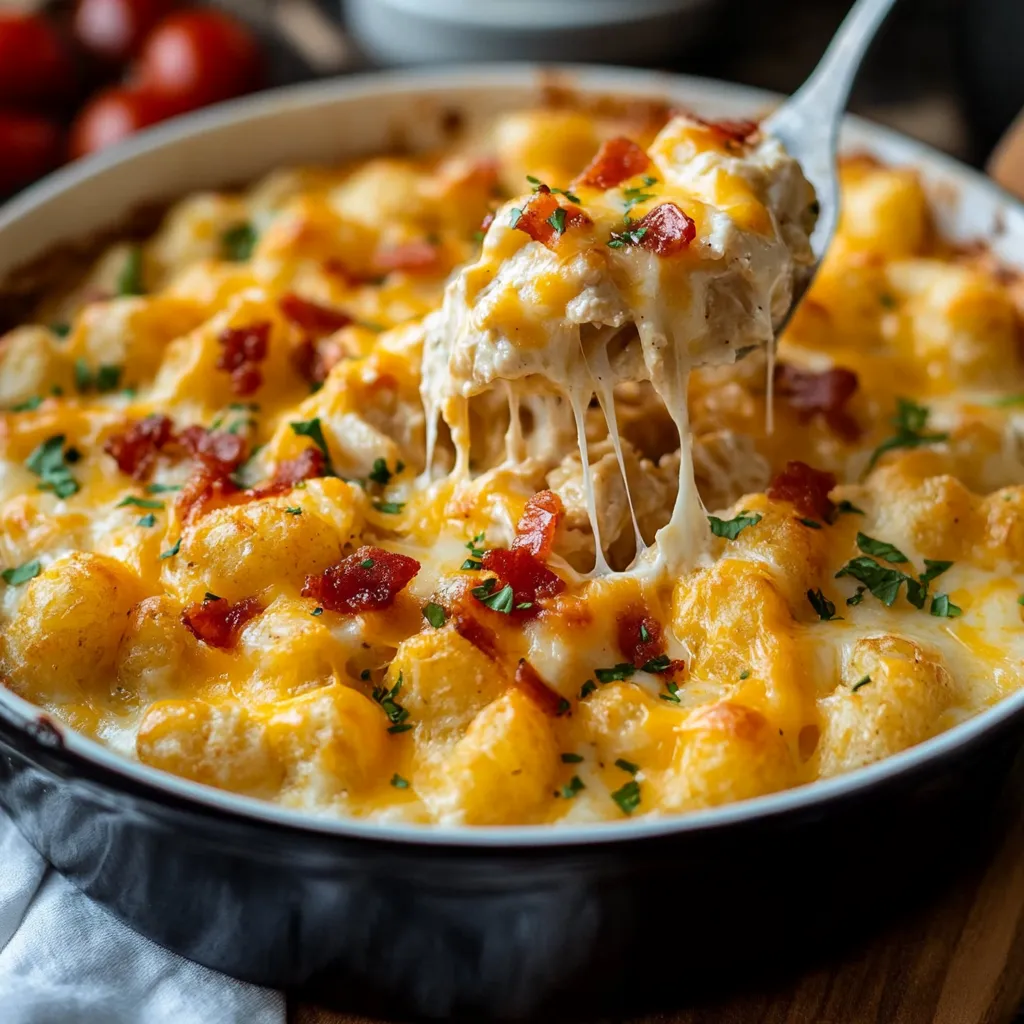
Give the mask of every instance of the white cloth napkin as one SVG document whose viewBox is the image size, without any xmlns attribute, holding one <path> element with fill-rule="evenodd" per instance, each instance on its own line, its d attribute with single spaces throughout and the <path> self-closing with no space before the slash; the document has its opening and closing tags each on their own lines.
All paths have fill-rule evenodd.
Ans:
<svg viewBox="0 0 1024 1024">
<path fill-rule="evenodd" d="M 6 1024 L 285 1024 L 285 1000 L 282 993 L 242 983 L 181 958 L 137 934 L 95 904 L 47 865 L 16 829 L 6 815 L 0 814 L 0 1022 Z"/>
</svg>

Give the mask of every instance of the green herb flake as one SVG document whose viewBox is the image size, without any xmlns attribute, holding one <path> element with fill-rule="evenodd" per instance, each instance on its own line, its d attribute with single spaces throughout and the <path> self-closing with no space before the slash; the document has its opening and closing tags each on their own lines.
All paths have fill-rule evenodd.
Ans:
<svg viewBox="0 0 1024 1024">
<path fill-rule="evenodd" d="M 34 411 L 39 408 L 43 401 L 41 396 L 35 395 L 11 407 L 11 412 L 21 412 Z"/>
<path fill-rule="evenodd" d="M 555 795 L 565 799 L 572 799 L 586 787 L 578 776 L 574 775 L 566 785 L 562 786 L 560 790 Z"/>
<path fill-rule="evenodd" d="M 143 295 L 145 291 L 142 273 L 143 269 L 142 250 L 136 245 L 130 249 L 117 281 L 117 294 L 122 297 L 127 297 Z"/>
<path fill-rule="evenodd" d="M 799 522 L 808 527 L 814 529 L 819 530 L 822 528 L 822 524 L 810 518 L 799 518 Z"/>
<path fill-rule="evenodd" d="M 369 669 L 363 669 L 360 674 L 360 679 L 364 681 L 368 681 L 371 677 L 371 673 Z"/>
<path fill-rule="evenodd" d="M 632 677 L 636 671 L 634 665 L 630 663 L 620 663 L 611 668 L 601 668 L 595 669 L 595 675 L 598 681 L 603 684 L 609 683 L 615 681 L 623 681 Z"/>
<path fill-rule="evenodd" d="M 662 654 L 648 660 L 642 667 L 642 671 L 653 674 L 657 674 L 665 672 L 671 667 L 671 658 L 666 654 Z"/>
<path fill-rule="evenodd" d="M 607 243 L 608 247 L 615 249 L 622 249 L 628 246 L 632 246 L 639 245 L 641 241 L 648 231 L 647 227 L 635 228 L 621 232 L 612 232 Z"/>
<path fill-rule="evenodd" d="M 930 614 L 937 617 L 954 618 L 961 616 L 963 612 L 962 608 L 954 604 L 946 594 L 939 594 L 932 597 L 930 608 Z"/>
<path fill-rule="evenodd" d="M 97 391 L 101 393 L 108 393 L 117 390 L 120 384 L 123 368 L 117 365 L 101 364 L 98 369 L 95 380 L 95 386 Z"/>
<path fill-rule="evenodd" d="M 871 678 L 870 675 L 865 675 L 856 683 L 851 688 L 851 692 L 857 692 L 861 688 L 871 682 Z"/>
<path fill-rule="evenodd" d="M 423 615 L 430 626 L 436 629 L 442 628 L 446 621 L 446 613 L 443 607 L 439 604 L 435 602 L 428 602 L 422 609 Z"/>
<path fill-rule="evenodd" d="M 562 762 L 567 764 L 574 763 L 581 763 L 584 759 L 581 755 L 574 753 L 562 753 L 560 756 Z"/>
<path fill-rule="evenodd" d="M 587 680 L 582 686 L 579 693 L 579 699 L 585 699 L 598 688 L 593 680 Z"/>
<path fill-rule="evenodd" d="M 127 496 L 116 504 L 115 508 L 128 507 L 135 507 L 145 509 L 152 509 L 159 510 L 165 508 L 165 503 L 162 501 L 142 498 L 135 496 Z"/>
<path fill-rule="evenodd" d="M 49 325 L 49 329 L 57 338 L 62 339 L 66 338 L 70 333 L 72 329 L 71 323 L 66 322 L 56 322 Z"/>
<path fill-rule="evenodd" d="M 51 491 L 59 498 L 66 498 L 76 493 L 81 487 L 67 467 L 67 463 L 73 463 L 81 457 L 74 448 L 64 449 L 65 435 L 55 435 L 42 442 L 30 455 L 26 461 L 26 468 L 40 478 L 39 490 Z"/>
<path fill-rule="evenodd" d="M 836 516 L 843 514 L 851 514 L 864 515 L 866 514 L 862 509 L 845 499 L 843 499 L 836 504 L 835 509 Z"/>
<path fill-rule="evenodd" d="M 707 516 L 713 535 L 733 541 L 744 529 L 760 522 L 762 518 L 761 514 L 750 514 L 742 512 L 731 520 L 723 520 L 714 516 Z"/>
<path fill-rule="evenodd" d="M 858 532 L 856 539 L 857 546 L 865 554 L 880 558 L 891 563 L 901 564 L 909 561 L 906 555 L 893 545 Z"/>
<path fill-rule="evenodd" d="M 639 630 L 639 635 L 641 642 L 646 643 L 650 641 L 650 635 L 648 630 L 645 624 L 641 622 Z"/>
<path fill-rule="evenodd" d="M 408 710 L 399 704 L 397 699 L 403 684 L 403 675 L 400 671 L 398 677 L 394 685 L 390 690 L 385 686 L 374 687 L 371 698 L 381 706 L 392 725 L 388 732 L 403 732 L 412 727 L 405 724 L 409 716 Z"/>
<path fill-rule="evenodd" d="M 547 223 L 552 227 L 559 236 L 563 234 L 565 230 L 566 212 L 564 208 L 558 207 L 547 219 Z"/>
<path fill-rule="evenodd" d="M 382 486 L 388 485 L 393 475 L 387 467 L 385 459 L 378 457 L 374 461 L 371 471 L 368 476 L 368 479 Z"/>
<path fill-rule="evenodd" d="M 1018 605 L 1024 606 L 1024 594 L 1019 595 L 1019 596 L 1017 600 Z"/>
<path fill-rule="evenodd" d="M 640 766 L 623 758 L 619 758 L 614 762 L 616 767 L 634 776 L 640 770 Z"/>
<path fill-rule="evenodd" d="M 319 617 L 323 615 L 324 609 L 318 606 L 313 609 L 311 613 L 313 617 Z M 368 671 L 365 678 L 369 678 Z"/>
<path fill-rule="evenodd" d="M 484 550 L 482 546 L 485 542 L 485 535 L 482 531 L 464 545 L 470 552 L 474 559 L 481 559 L 484 554 Z"/>
<path fill-rule="evenodd" d="M 471 592 L 478 601 L 494 611 L 508 615 L 514 608 L 514 592 L 512 586 L 507 584 L 499 590 L 495 591 L 496 581 L 492 579 L 487 581 L 483 586 L 473 588 Z"/>
<path fill-rule="evenodd" d="M 664 701 L 677 704 L 682 703 L 678 693 L 678 685 L 672 681 L 666 682 L 666 693 L 660 693 L 659 696 Z"/>
<path fill-rule="evenodd" d="M 631 780 L 610 795 L 625 815 L 631 815 L 639 807 L 641 800 L 640 784 L 635 780 Z"/>
<path fill-rule="evenodd" d="M 156 516 L 152 513 L 150 513 L 137 520 L 137 526 L 147 528 L 155 527 L 156 521 Z"/>
<path fill-rule="evenodd" d="M 749 669 L 746 669 L 741 672 L 739 676 L 739 680 L 744 681 L 750 678 L 751 673 Z"/>
<path fill-rule="evenodd" d="M 479 560 L 471 559 L 465 559 L 460 568 L 462 571 L 474 571 L 482 569 L 482 564 Z"/>
<path fill-rule="evenodd" d="M 402 502 L 376 501 L 373 504 L 374 509 L 379 512 L 385 514 L 400 514 L 403 510 L 406 503 Z"/>
<path fill-rule="evenodd" d="M 214 602 L 222 600 L 222 598 L 214 593 L 207 591 L 204 595 L 204 602 Z"/>
<path fill-rule="evenodd" d="M 848 598 L 846 601 L 847 606 L 854 606 L 859 605 L 863 601 L 866 588 L 865 586 L 859 586 L 855 594 Z"/>
<path fill-rule="evenodd" d="M 947 561 L 924 559 L 925 572 L 918 577 L 922 585 L 926 585 L 951 568 L 955 564 L 951 561 Z"/>
<path fill-rule="evenodd" d="M 373 567 L 375 563 L 372 558 L 366 558 L 359 563 L 360 567 L 364 569 L 369 569 Z"/>
<path fill-rule="evenodd" d="M 173 546 L 159 556 L 161 560 L 170 558 L 178 554 L 181 544 L 181 540 L 180 536 Z"/>
<path fill-rule="evenodd" d="M 41 571 L 41 563 L 37 560 L 32 560 L 21 565 L 3 570 L 0 575 L 5 583 L 12 586 L 21 585 L 38 576 Z"/>
<path fill-rule="evenodd" d="M 294 434 L 310 438 L 323 454 L 325 459 L 325 475 L 331 476 L 336 475 L 332 467 L 330 452 L 322 430 L 321 422 L 318 416 L 306 421 L 294 421 L 289 424 Z"/>
<path fill-rule="evenodd" d="M 80 392 L 85 392 L 91 389 L 92 385 L 92 375 L 88 363 L 85 359 L 81 357 L 75 360 L 74 367 L 74 377 L 76 389 Z"/>
<path fill-rule="evenodd" d="M 571 708 L 570 702 L 564 698 L 560 698 L 556 707 L 556 716 L 560 717 L 568 713 Z"/>
<path fill-rule="evenodd" d="M 888 310 L 896 309 L 896 300 L 894 296 L 888 293 L 882 293 L 879 297 L 880 306 Z"/>
<path fill-rule="evenodd" d="M 898 398 L 895 417 L 891 421 L 896 431 L 894 435 L 884 441 L 873 451 L 865 470 L 865 474 L 871 471 L 883 455 L 890 451 L 903 448 L 915 448 L 930 444 L 948 441 L 948 433 L 930 432 L 925 430 L 931 410 L 908 399 Z"/>
<path fill-rule="evenodd" d="M 806 593 L 809 602 L 821 621 L 831 621 L 836 619 L 834 603 L 827 599 L 820 588 L 812 590 L 809 589 Z"/>
<path fill-rule="evenodd" d="M 836 573 L 836 578 L 851 577 L 864 584 L 866 588 L 886 606 L 891 607 L 899 594 L 901 586 L 905 583 L 912 584 L 918 587 L 917 582 L 899 570 L 885 567 L 870 557 L 858 557 L 851 560 Z"/>
<path fill-rule="evenodd" d="M 397 789 L 408 789 L 410 784 L 409 781 L 397 773 L 394 773 L 390 781 L 390 785 Z"/>
<path fill-rule="evenodd" d="M 233 226 L 225 231 L 221 237 L 221 248 L 224 259 L 233 262 L 243 262 L 250 259 L 258 239 L 258 234 L 252 224 L 247 221 Z"/>
<path fill-rule="evenodd" d="M 177 492 L 182 490 L 182 485 L 156 483 L 152 483 L 146 486 L 146 492 L 152 494 L 168 493 Z"/>
<path fill-rule="evenodd" d="M 285 513 L 290 515 L 297 516 L 302 514 L 303 510 L 300 506 L 295 506 L 293 507 L 287 507 L 284 509 Z"/>
</svg>

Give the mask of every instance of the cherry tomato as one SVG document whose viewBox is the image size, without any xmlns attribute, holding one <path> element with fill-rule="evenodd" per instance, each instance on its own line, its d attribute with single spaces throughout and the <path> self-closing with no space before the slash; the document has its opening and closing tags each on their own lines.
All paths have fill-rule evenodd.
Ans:
<svg viewBox="0 0 1024 1024">
<path fill-rule="evenodd" d="M 109 61 L 123 62 L 136 54 L 148 34 L 172 9 L 175 0 L 79 0 L 75 12 L 73 25 L 76 38 L 85 49 Z"/>
<path fill-rule="evenodd" d="M 62 146 L 61 130 L 54 122 L 39 116 L 0 110 L 0 194 L 12 191 L 31 182 L 54 168 L 60 161 Z"/>
<path fill-rule="evenodd" d="M 37 15 L 0 12 L 0 103 L 17 105 L 49 101 L 67 95 L 75 78 L 73 64 L 58 34 L 45 19 Z"/>
<path fill-rule="evenodd" d="M 178 111 L 190 110 L 243 94 L 258 85 L 261 72 L 261 56 L 257 42 L 247 28 L 229 16 L 212 10 L 195 10 L 172 15 L 164 20 L 147 39 L 139 57 L 137 78 L 140 86 L 159 94 L 171 102 Z"/>
<path fill-rule="evenodd" d="M 78 158 L 118 142 L 135 132 L 172 116 L 174 111 L 164 99 L 144 89 L 114 87 L 100 92 L 81 111 L 72 126 L 69 147 L 71 158 Z"/>
</svg>

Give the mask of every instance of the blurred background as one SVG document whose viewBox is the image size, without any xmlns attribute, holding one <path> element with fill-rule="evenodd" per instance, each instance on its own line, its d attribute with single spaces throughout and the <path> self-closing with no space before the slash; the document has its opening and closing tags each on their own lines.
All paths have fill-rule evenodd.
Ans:
<svg viewBox="0 0 1024 1024">
<path fill-rule="evenodd" d="M 266 87 L 396 65 L 503 59 L 631 64 L 724 79 L 790 93 L 811 70 L 850 5 L 849 0 L 216 0 L 0 0 L 0 195 L 12 193 L 63 162 L 113 144 L 134 131 L 189 110 Z M 980 167 L 1024 106 L 1024 0 L 900 0 L 866 62 L 850 107 Z"/>
</svg>

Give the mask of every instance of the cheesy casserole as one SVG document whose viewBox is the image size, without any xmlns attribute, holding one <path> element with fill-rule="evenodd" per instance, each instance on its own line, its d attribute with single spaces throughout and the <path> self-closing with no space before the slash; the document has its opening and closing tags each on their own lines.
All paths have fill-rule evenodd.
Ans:
<svg viewBox="0 0 1024 1024">
<path fill-rule="evenodd" d="M 871 763 L 925 740 L 1016 690 L 1024 677 L 1024 380 L 1020 353 L 1024 289 L 981 250 L 955 250 L 937 237 L 916 172 L 851 158 L 842 166 L 844 208 L 838 237 L 811 291 L 775 348 L 772 337 L 809 255 L 815 196 L 794 162 L 751 123 L 712 122 L 638 103 L 620 110 L 561 106 L 511 113 L 439 153 L 276 172 L 244 192 L 192 194 L 172 207 L 150 239 L 112 244 L 84 274 L 50 289 L 30 319 L 0 337 L 0 616 L 0 672 L 7 687 L 120 753 L 191 780 L 321 814 L 446 824 L 580 823 L 700 809 L 800 785 Z"/>
</svg>

